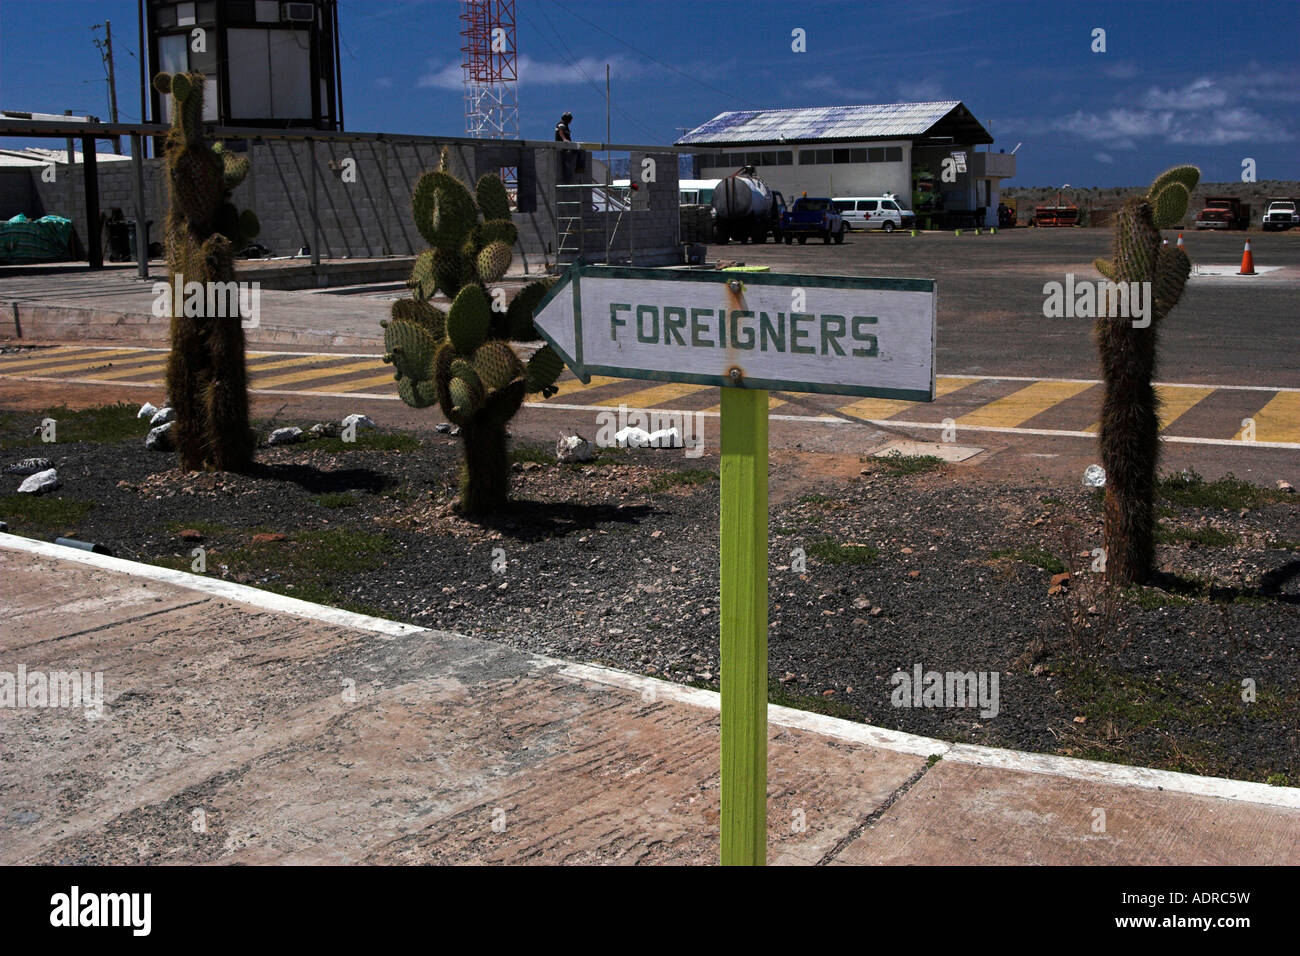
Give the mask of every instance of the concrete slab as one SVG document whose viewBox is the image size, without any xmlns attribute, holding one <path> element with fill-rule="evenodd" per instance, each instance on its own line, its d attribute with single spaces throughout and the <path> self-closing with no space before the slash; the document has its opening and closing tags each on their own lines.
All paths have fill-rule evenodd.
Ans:
<svg viewBox="0 0 1300 956">
<path fill-rule="evenodd" d="M 844 865 L 887 864 L 934 865 L 976 860 L 987 865 L 1295 865 L 1300 862 L 1300 811 L 1157 790 L 1127 788 L 1031 772 L 976 766 L 945 760 L 939 762 L 872 827 L 844 848 L 833 863 Z"/>
<path fill-rule="evenodd" d="M 944 461 L 955 463 L 965 461 L 983 452 L 983 447 L 959 445 L 948 442 L 926 442 L 898 440 L 889 443 L 871 453 L 872 457 L 883 458 L 894 456 L 912 457 L 927 456 L 937 457 Z"/>
<path fill-rule="evenodd" d="M 718 694 L 593 666 L 557 661 L 477 639 L 354 615 L 225 582 L 0 535 L 0 581 L 4 581 L 0 672 L 101 671 L 106 709 L 100 720 L 72 708 L 0 708 L 0 863 L 710 863 L 716 859 L 718 830 Z M 769 725 L 769 861 L 773 863 L 1279 863 L 1300 861 L 1300 791 L 961 746 L 774 706 Z M 1107 833 L 1091 832 L 1096 807 L 1107 810 Z"/>
</svg>

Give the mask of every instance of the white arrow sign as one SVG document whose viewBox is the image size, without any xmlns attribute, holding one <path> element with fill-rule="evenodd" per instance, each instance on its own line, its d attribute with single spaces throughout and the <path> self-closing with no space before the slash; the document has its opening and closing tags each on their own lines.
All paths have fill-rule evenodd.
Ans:
<svg viewBox="0 0 1300 956">
<path fill-rule="evenodd" d="M 593 373 L 618 377 L 772 390 L 870 396 L 916 401 L 933 401 L 937 293 L 934 280 L 795 275 L 574 265 L 544 299 L 534 318 L 538 330 L 584 383 Z"/>
</svg>

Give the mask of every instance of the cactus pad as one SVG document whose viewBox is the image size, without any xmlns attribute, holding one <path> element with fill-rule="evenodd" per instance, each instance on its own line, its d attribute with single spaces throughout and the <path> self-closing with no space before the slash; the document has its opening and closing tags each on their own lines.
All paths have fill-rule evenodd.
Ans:
<svg viewBox="0 0 1300 956">
<path fill-rule="evenodd" d="M 476 188 L 476 195 L 478 207 L 482 212 L 485 220 L 509 220 L 511 215 L 508 193 L 499 177 L 495 174 L 490 173 L 483 176 L 478 180 Z"/>
<path fill-rule="evenodd" d="M 447 335 L 455 350 L 462 355 L 471 355 L 487 337 L 491 318 L 490 304 L 483 289 L 476 285 L 467 285 L 457 295 L 447 315 Z"/>
<path fill-rule="evenodd" d="M 525 382 L 527 391 L 531 393 L 538 392 L 554 384 L 563 370 L 564 365 L 558 354 L 548 345 L 537 351 L 530 359 L 526 368 Z"/>
<path fill-rule="evenodd" d="M 506 274 L 512 259 L 511 247 L 500 241 L 494 241 L 485 246 L 478 254 L 476 262 L 478 276 L 483 283 L 492 283 L 497 281 Z"/>
</svg>

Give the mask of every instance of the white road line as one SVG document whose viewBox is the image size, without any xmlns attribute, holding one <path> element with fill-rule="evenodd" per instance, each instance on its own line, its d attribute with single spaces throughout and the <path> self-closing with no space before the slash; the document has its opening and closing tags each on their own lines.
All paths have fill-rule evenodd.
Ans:
<svg viewBox="0 0 1300 956">
<path fill-rule="evenodd" d="M 1300 809 L 1300 788 L 1282 787 L 1041 754 L 947 742 L 791 708 L 768 705 L 768 725 L 799 729 L 856 744 L 921 756 L 939 755 L 946 760 L 989 768 L 1043 774 L 1096 783 L 1165 791 L 1280 807 Z M 0 532 L 0 547 L 159 581 L 276 612 L 394 637 L 424 632 L 435 637 L 448 633 L 319 605 L 232 582 L 80 550 Z M 657 697 L 720 712 L 719 693 L 657 680 L 603 666 L 565 661 L 531 653 L 534 669 L 641 693 L 651 688 Z"/>
</svg>

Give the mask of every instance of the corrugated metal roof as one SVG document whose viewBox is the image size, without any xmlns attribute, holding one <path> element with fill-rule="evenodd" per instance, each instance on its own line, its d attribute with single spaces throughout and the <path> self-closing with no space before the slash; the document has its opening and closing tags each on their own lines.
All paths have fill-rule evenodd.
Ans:
<svg viewBox="0 0 1300 956">
<path fill-rule="evenodd" d="M 934 102 L 739 111 L 724 112 L 678 139 L 676 144 L 709 144 L 772 143 L 782 141 L 843 140 L 893 136 L 913 136 L 923 134 L 961 104 L 959 100 Z"/>
</svg>

